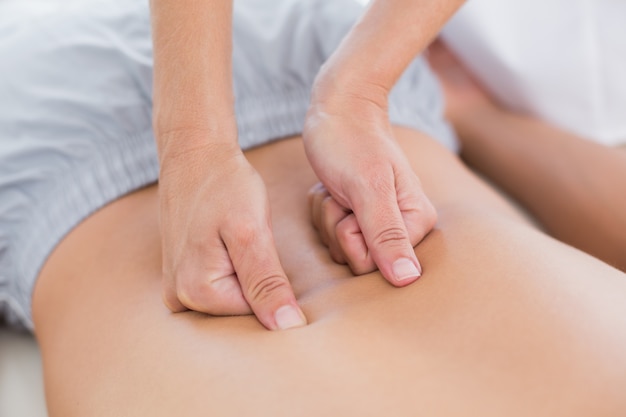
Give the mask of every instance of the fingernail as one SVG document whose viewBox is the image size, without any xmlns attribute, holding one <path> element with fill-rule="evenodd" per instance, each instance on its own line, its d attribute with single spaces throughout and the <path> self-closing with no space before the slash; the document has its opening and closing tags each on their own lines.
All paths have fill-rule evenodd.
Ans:
<svg viewBox="0 0 626 417">
<path fill-rule="evenodd" d="M 417 278 L 421 276 L 421 272 L 414 263 L 410 259 L 404 258 L 400 258 L 393 263 L 392 268 L 394 274 L 397 281 L 402 281 L 407 280 L 413 278 Z"/>
<path fill-rule="evenodd" d="M 299 327 L 306 325 L 306 321 L 303 316 L 295 306 L 289 305 L 284 305 L 276 310 L 274 317 L 279 330 L 285 330 L 290 328 Z"/>
</svg>

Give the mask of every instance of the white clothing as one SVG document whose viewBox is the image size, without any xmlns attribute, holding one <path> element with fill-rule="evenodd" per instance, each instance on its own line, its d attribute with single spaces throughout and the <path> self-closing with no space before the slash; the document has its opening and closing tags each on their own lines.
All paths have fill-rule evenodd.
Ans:
<svg viewBox="0 0 626 417">
<path fill-rule="evenodd" d="M 446 42 L 493 95 L 506 107 L 536 116 L 581 136 L 611 146 L 626 144 L 626 0 L 469 0 L 444 29 L 442 36 Z"/>
</svg>

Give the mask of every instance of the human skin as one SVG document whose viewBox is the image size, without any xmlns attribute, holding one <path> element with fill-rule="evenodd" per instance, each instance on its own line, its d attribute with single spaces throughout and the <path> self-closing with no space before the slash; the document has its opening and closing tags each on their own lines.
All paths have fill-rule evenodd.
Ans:
<svg viewBox="0 0 626 417">
<path fill-rule="evenodd" d="M 626 167 L 626 150 L 596 143 L 551 125 L 537 118 L 508 111 L 493 101 L 441 41 L 430 50 L 430 61 L 440 78 L 446 95 L 447 113 L 459 135 L 462 145 L 462 157 L 469 165 L 499 186 L 526 208 L 551 235 L 599 258 L 626 272 Z"/>
<path fill-rule="evenodd" d="M 318 73 L 312 90 L 311 101 L 303 132 L 307 156 L 316 174 L 340 209 L 349 213 L 343 221 L 340 233 L 342 242 L 351 242 L 333 249 L 334 259 L 346 262 L 356 274 L 378 270 L 395 286 L 404 286 L 419 278 L 421 266 L 412 249 L 432 228 L 436 221 L 436 214 L 426 195 L 421 190 L 419 180 L 395 144 L 388 116 L 388 98 L 390 91 L 411 61 L 423 51 L 447 20 L 464 1 L 458 0 L 435 1 L 431 0 L 373 0 L 369 6 Z"/>
<path fill-rule="evenodd" d="M 232 0 L 152 0 L 151 6 L 154 52 L 154 100 L 153 121 L 160 165 L 160 204 L 163 253 L 163 300 L 170 310 L 177 312 L 188 309 L 213 314 L 255 314 L 261 323 L 269 329 L 284 329 L 306 324 L 306 319 L 299 307 L 276 252 L 271 227 L 267 194 L 262 180 L 246 159 L 238 145 L 232 79 Z"/>
<path fill-rule="evenodd" d="M 162 226 L 164 302 L 174 312 L 188 309 L 215 314 L 246 314 L 252 311 L 268 329 L 283 329 L 306 324 L 306 319 L 298 305 L 276 252 L 267 210 L 258 207 L 268 207 L 266 192 L 258 175 L 245 160 L 238 146 L 232 86 L 232 0 L 151 0 L 151 11 L 154 46 L 154 127 L 160 162 L 160 201 Z M 393 285 L 404 286 L 416 280 L 421 272 L 412 247 L 429 232 L 436 220 L 435 212 L 400 152 L 394 147 L 386 112 L 379 110 L 377 128 L 367 141 L 356 137 L 359 132 L 342 116 L 316 123 L 317 129 L 307 129 L 309 155 L 318 174 L 334 195 L 355 213 L 355 227 L 363 230 L 365 253 L 351 264 L 360 263 L 359 271 L 380 269 Z M 371 99 L 371 86 L 391 86 L 411 60 L 423 49 L 461 2 L 457 0 L 375 0 L 357 26 L 348 36 L 328 66 L 324 75 L 316 85 L 309 125 L 338 106 L 356 111 L 351 115 L 369 114 L 365 100 Z M 386 163 L 383 176 L 366 152 L 351 165 L 345 164 L 364 143 L 369 143 L 370 153 Z M 356 93 L 362 100 L 345 101 L 346 94 Z M 363 62 L 373 66 L 377 71 L 364 72 Z M 333 145 L 337 139 L 343 144 L 341 149 Z M 319 137 L 331 137 L 332 141 L 320 141 Z M 353 186 L 359 177 L 361 187 Z M 338 176 L 337 166 L 344 167 Z M 344 74 L 351 74 L 347 83 Z M 194 175 L 187 175 L 190 166 Z"/>
<path fill-rule="evenodd" d="M 312 225 L 307 198 L 308 188 L 318 181 L 307 163 L 300 139 L 288 139 L 247 152 L 246 157 L 267 183 L 277 249 L 299 302 L 310 321 L 308 326 L 281 332 L 267 332 L 253 316 L 215 317 L 193 311 L 171 313 L 160 301 L 162 271 L 157 186 L 148 187 L 108 205 L 75 228 L 57 247 L 40 274 L 33 296 L 35 329 L 43 357 L 46 391 L 50 416 L 279 416 L 345 415 L 350 416 L 555 416 L 614 416 L 626 413 L 626 357 L 626 274 L 535 230 L 510 204 L 465 168 L 458 158 L 430 139 L 414 131 L 397 128 L 393 132 L 439 213 L 438 225 L 414 250 L 423 261 L 424 275 L 413 285 L 395 289 L 378 272 L 356 277 L 346 267 L 333 262 Z"/>
</svg>

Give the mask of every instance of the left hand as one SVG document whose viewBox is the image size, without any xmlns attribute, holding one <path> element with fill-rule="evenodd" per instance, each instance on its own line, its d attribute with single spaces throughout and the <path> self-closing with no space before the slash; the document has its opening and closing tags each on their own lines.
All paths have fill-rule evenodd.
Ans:
<svg viewBox="0 0 626 417">
<path fill-rule="evenodd" d="M 394 286 L 406 286 L 420 277 L 422 270 L 413 248 L 430 232 L 437 220 L 436 211 L 422 190 L 420 182 L 396 141 L 388 117 L 386 105 L 355 96 L 334 98 L 332 102 L 314 101 L 307 115 L 303 133 L 305 148 L 310 163 L 323 184 L 312 189 L 310 196 L 314 224 L 335 261 L 348 264 L 355 274 L 371 272 L 378 267 L 385 278 Z"/>
</svg>

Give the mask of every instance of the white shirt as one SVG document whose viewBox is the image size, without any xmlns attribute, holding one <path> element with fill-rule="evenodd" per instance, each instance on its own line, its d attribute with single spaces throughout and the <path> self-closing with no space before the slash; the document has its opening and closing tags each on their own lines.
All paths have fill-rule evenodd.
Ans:
<svg viewBox="0 0 626 417">
<path fill-rule="evenodd" d="M 510 108 L 540 117 L 547 121 L 587 138 L 612 146 L 626 144 L 626 0 L 469 0 L 444 29 L 443 36 L 446 42 L 499 101 Z"/>
</svg>

